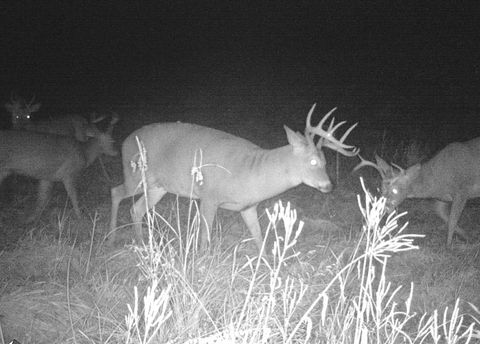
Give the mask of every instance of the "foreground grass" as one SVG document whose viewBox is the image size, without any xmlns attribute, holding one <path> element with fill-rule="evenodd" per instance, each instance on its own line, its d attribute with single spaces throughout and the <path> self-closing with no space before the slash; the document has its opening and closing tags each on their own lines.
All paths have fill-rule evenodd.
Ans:
<svg viewBox="0 0 480 344">
<path fill-rule="evenodd" d="M 362 232 L 357 241 L 338 254 L 327 250 L 306 253 L 296 250 L 303 225 L 289 204 L 277 203 L 268 214 L 269 220 L 263 254 L 259 256 L 244 255 L 243 244 L 228 252 L 214 245 L 209 253 L 200 253 L 195 250 L 198 230 L 194 215 L 188 226 L 167 223 L 152 213 L 148 218 L 150 236 L 147 243 L 110 252 L 92 241 L 73 247 L 60 238 L 55 242 L 27 240 L 13 253 L 5 252 L 2 257 L 2 294 L 0 301 L 2 338 L 6 343 L 14 338 L 23 343 L 296 343 L 466 343 L 479 337 L 476 309 L 461 300 L 428 314 L 414 313 L 416 289 L 413 284 L 394 285 L 386 278 L 391 257 L 406 251 L 415 253 L 414 234 L 406 234 L 402 215 L 384 213 L 384 200 L 374 198 L 365 190 L 365 195 L 357 201 L 363 217 Z"/>
</svg>

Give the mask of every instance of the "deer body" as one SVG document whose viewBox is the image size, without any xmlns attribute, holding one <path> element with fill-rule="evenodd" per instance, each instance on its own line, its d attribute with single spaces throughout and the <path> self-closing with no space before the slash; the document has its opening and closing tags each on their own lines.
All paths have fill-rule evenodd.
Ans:
<svg viewBox="0 0 480 344">
<path fill-rule="evenodd" d="M 141 173 L 136 169 L 132 169 L 132 162 L 136 163 L 139 157 L 136 136 L 142 142 L 146 150 L 146 179 L 148 203 L 151 208 L 168 192 L 200 200 L 201 227 L 201 244 L 204 249 L 208 239 L 208 231 L 212 226 L 217 208 L 239 211 L 258 247 L 262 246 L 262 237 L 256 209 L 258 203 L 300 184 L 303 183 L 327 193 L 333 188 L 325 169 L 326 162 L 323 153 L 308 138 L 285 127 L 289 145 L 271 150 L 263 149 L 246 140 L 216 129 L 185 123 L 165 123 L 148 125 L 132 133 L 123 143 L 122 150 L 124 184 L 112 188 L 112 214 L 111 223 L 112 235 L 110 239 L 113 243 L 119 204 L 122 199 L 144 192 L 141 186 Z M 137 239 L 141 241 L 142 235 L 141 221 L 146 211 L 144 194 L 132 207 L 132 213 Z M 202 182 L 193 182 L 192 168 L 202 174 Z"/>
<path fill-rule="evenodd" d="M 464 142 L 456 142 L 448 145 L 427 162 L 414 165 L 405 170 L 397 168 L 398 172 L 382 159 L 377 157 L 377 164 L 366 162 L 366 164 L 377 168 L 382 176 L 383 181 L 382 192 L 387 200 L 387 206 L 396 207 L 406 198 L 427 198 L 436 200 L 435 208 L 436 212 L 448 225 L 447 245 L 450 245 L 455 232 L 466 239 L 467 236 L 463 229 L 458 226 L 458 221 L 468 199 L 480 197 L 480 137 Z"/>
<path fill-rule="evenodd" d="M 80 217 L 75 181 L 81 171 L 91 164 L 101 153 L 113 156 L 117 154 L 113 147 L 113 142 L 111 138 L 111 130 L 114 122 L 113 120 L 107 133 L 101 133 L 97 130 L 96 135 L 87 142 L 80 142 L 72 137 L 17 130 L 0 131 L 0 184 L 9 174 L 19 174 L 40 180 L 36 209 L 26 222 L 30 222 L 36 219 L 41 213 L 48 199 L 53 182 L 61 181 L 64 185 L 69 197 L 72 202 L 76 215 Z"/>
</svg>

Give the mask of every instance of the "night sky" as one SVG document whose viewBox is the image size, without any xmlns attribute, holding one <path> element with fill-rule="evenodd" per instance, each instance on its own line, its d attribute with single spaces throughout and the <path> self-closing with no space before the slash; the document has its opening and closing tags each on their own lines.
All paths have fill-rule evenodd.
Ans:
<svg viewBox="0 0 480 344">
<path fill-rule="evenodd" d="M 12 91 L 28 96 L 34 93 L 45 104 L 131 104 L 143 96 L 148 101 L 170 98 L 181 104 L 183 92 L 208 94 L 244 92 L 250 88 L 252 101 L 268 93 L 273 101 L 289 102 L 296 98 L 309 104 L 324 99 L 375 107 L 388 103 L 409 112 L 444 109 L 448 111 L 459 109 L 465 113 L 476 113 L 480 102 L 480 55 L 479 14 L 472 2 L 364 1 L 162 1 L 149 2 L 131 1 L 97 2 L 71 1 L 15 1 L 1 4 L 2 81 L 1 90 L 2 102 L 8 99 Z"/>
</svg>

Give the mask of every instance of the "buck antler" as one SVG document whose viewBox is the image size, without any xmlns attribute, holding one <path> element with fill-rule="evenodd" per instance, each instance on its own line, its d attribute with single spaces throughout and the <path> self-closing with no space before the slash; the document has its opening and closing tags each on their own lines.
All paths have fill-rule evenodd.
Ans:
<svg viewBox="0 0 480 344">
<path fill-rule="evenodd" d="M 356 123 L 349 128 L 339 140 L 334 137 L 334 132 L 347 121 L 343 121 L 335 125 L 334 124 L 334 119 L 333 117 L 326 132 L 322 127 L 328 118 L 336 109 L 336 107 L 329 111 L 315 127 L 311 125 L 311 117 L 316 106 L 316 103 L 314 103 L 308 114 L 306 121 L 305 136 L 310 138 L 313 142 L 314 135 L 318 135 L 320 138 L 317 144 L 319 149 L 323 146 L 330 148 L 346 156 L 353 157 L 359 153 L 359 149 L 355 146 L 344 144 L 345 140 L 352 130 L 356 127 L 358 123 Z"/>
<path fill-rule="evenodd" d="M 375 154 L 376 163 L 367 160 L 363 158 L 359 155 L 358 156 L 361 161 L 353 170 L 353 172 L 363 167 L 369 166 L 374 168 L 380 173 L 382 180 L 386 180 L 391 179 L 397 175 L 406 173 L 404 169 L 397 165 L 392 163 L 391 165 Z M 398 172 L 394 173 L 394 168 L 398 169 Z"/>
<path fill-rule="evenodd" d="M 119 115 L 115 112 L 112 113 L 112 118 L 106 131 L 106 134 L 107 132 L 110 136 L 112 133 L 112 131 L 114 126 L 119 120 Z"/>
<path fill-rule="evenodd" d="M 363 158 L 362 156 L 358 154 L 358 158 L 362 161 L 360 163 L 356 165 L 352 172 L 354 172 L 360 169 L 361 168 L 369 166 L 372 167 L 378 171 L 383 179 L 385 179 L 386 175 L 386 171 L 381 168 L 380 167 L 378 164 L 374 163 Z"/>
<path fill-rule="evenodd" d="M 34 94 L 31 99 L 26 106 L 30 107 L 34 102 L 36 97 L 36 95 Z"/>
</svg>

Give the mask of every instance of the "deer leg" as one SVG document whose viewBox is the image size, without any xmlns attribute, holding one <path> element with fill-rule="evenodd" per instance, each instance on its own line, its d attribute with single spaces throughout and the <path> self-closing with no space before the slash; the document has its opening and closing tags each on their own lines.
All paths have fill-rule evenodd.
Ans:
<svg viewBox="0 0 480 344">
<path fill-rule="evenodd" d="M 30 223 L 34 221 L 39 218 L 45 207 L 48 201 L 53 184 L 53 182 L 48 181 L 44 180 L 40 180 L 38 186 L 38 190 L 36 206 L 34 211 L 33 214 L 28 217 L 25 222 Z"/>
<path fill-rule="evenodd" d="M 455 232 L 460 235 L 463 239 L 468 240 L 468 237 L 464 230 L 460 228 L 457 224 L 461 214 L 466 204 L 467 198 L 462 195 L 455 195 L 451 206 L 448 224 L 448 232 L 447 245 L 451 245 L 454 231 Z"/>
<path fill-rule="evenodd" d="M 110 232 L 106 241 L 106 245 L 112 245 L 115 241 L 117 223 L 118 213 L 119 206 L 122 200 L 130 196 L 135 196 L 133 195 L 128 195 L 125 184 L 122 184 L 115 187 L 111 188 L 111 211 L 110 228 Z"/>
<path fill-rule="evenodd" d="M 126 193 L 125 186 L 126 185 L 122 184 L 121 185 L 111 188 L 111 211 L 110 230 L 112 231 L 111 235 L 113 235 L 113 231 L 114 231 L 117 225 L 118 210 L 120 203 L 123 199 L 127 197 Z"/>
<path fill-rule="evenodd" d="M 207 248 L 208 244 L 211 240 L 210 232 L 212 229 L 215 216 L 218 207 L 216 203 L 209 202 L 206 200 L 202 199 L 200 205 L 200 250 L 204 252 Z"/>
<path fill-rule="evenodd" d="M 142 220 L 147 211 L 147 203 L 149 209 L 152 209 L 161 199 L 167 192 L 164 188 L 156 188 L 147 190 L 147 196 L 145 199 L 145 195 L 142 195 L 135 203 L 132 207 L 131 214 L 134 224 L 136 240 L 140 243 L 143 239 Z"/>
<path fill-rule="evenodd" d="M 77 192 L 75 187 L 75 183 L 73 178 L 68 178 L 63 181 L 64 186 L 71 201 L 74 209 L 75 215 L 76 213 L 77 218 L 81 218 L 81 214 L 78 201 Z"/>
<path fill-rule="evenodd" d="M 258 219 L 257 209 L 257 205 L 255 205 L 242 211 L 241 215 L 255 242 L 255 243 L 261 252 L 263 242 L 260 225 Z"/>
<path fill-rule="evenodd" d="M 449 218 L 449 205 L 447 202 L 439 201 L 435 201 L 434 210 L 435 208 L 435 213 L 447 224 L 448 224 Z"/>
<path fill-rule="evenodd" d="M 439 201 L 435 201 L 435 210 L 437 214 L 447 225 L 448 229 L 447 244 L 450 245 L 453 238 L 453 233 L 456 232 L 466 240 L 468 236 L 462 228 L 457 225 L 458 221 L 466 202 L 466 198 L 459 196 L 455 196 L 449 210 L 449 205 L 447 202 Z"/>
</svg>

